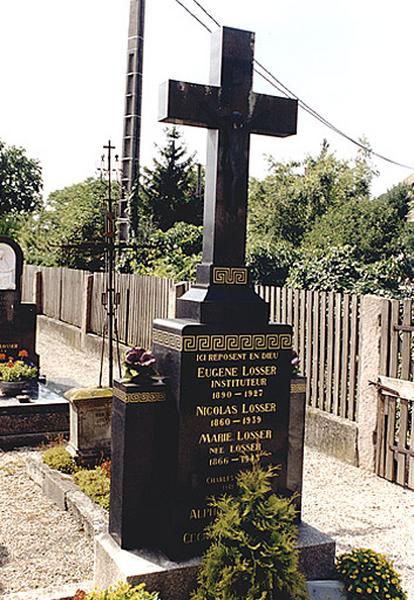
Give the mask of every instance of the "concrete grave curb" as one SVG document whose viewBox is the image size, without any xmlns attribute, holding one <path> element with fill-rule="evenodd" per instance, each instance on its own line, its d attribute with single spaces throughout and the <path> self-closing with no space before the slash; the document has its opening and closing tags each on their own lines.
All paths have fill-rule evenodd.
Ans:
<svg viewBox="0 0 414 600">
<path fill-rule="evenodd" d="M 108 529 L 108 513 L 89 499 L 71 479 L 71 477 L 50 468 L 43 461 L 41 452 L 26 457 L 26 468 L 29 475 L 34 482 L 38 484 L 44 494 L 62 509 L 70 512 L 88 536 L 92 539 L 107 533 Z M 20 592 L 6 595 L 4 600 L 72 600 L 77 589 L 88 591 L 93 588 L 93 582 L 88 581 L 75 584 L 66 585 L 54 590 L 46 589 L 31 590 L 26 592 Z M 311 600 L 346 600 L 346 594 L 343 584 L 337 581 L 324 581 L 308 581 L 308 588 Z M 307 527 L 310 531 L 313 529 L 305 525 L 305 533 Z"/>
<path fill-rule="evenodd" d="M 91 539 L 98 535 L 108 530 L 108 512 L 88 498 L 72 480 L 70 476 L 64 474 L 52 469 L 45 464 L 40 453 L 34 453 L 26 458 L 26 468 L 29 475 L 35 483 L 39 485 L 43 493 L 63 510 L 69 511 L 75 518 L 80 526 Z"/>
</svg>

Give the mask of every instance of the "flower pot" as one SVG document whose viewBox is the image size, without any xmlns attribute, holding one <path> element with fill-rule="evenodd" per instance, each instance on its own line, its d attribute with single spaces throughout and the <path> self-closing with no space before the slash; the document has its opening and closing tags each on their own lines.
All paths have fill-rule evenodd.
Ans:
<svg viewBox="0 0 414 600">
<path fill-rule="evenodd" d="M 28 383 L 25 379 L 22 381 L 13 382 L 5 381 L 0 381 L 0 391 L 3 396 L 9 397 L 13 397 L 21 393 Z"/>
</svg>

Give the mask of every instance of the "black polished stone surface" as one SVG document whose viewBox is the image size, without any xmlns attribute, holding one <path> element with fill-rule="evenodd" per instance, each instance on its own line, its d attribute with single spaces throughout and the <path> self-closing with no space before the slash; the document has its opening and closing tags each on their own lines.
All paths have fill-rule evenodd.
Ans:
<svg viewBox="0 0 414 600">
<path fill-rule="evenodd" d="M 255 93 L 253 87 L 254 45 L 255 37 L 253 32 L 224 27 L 212 34 L 210 80 L 209 86 L 169 80 L 161 89 L 160 102 L 160 121 L 208 128 L 206 175 L 203 223 L 204 227 L 202 264 L 197 268 L 197 284 L 177 302 L 177 317 L 215 325 L 231 323 L 237 325 L 242 324 L 248 314 L 250 322 L 255 325 L 264 324 L 268 321 L 268 309 L 264 302 L 255 297 L 248 284 L 249 280 L 245 258 L 250 136 L 255 134 L 285 137 L 296 134 L 298 101 L 290 99 Z"/>
<path fill-rule="evenodd" d="M 22 358 L 18 354 L 24 352 L 24 360 L 30 361 L 34 365 L 39 366 L 39 358 L 35 351 L 36 341 L 36 305 L 27 303 L 21 304 L 21 279 L 23 267 L 23 254 L 19 245 L 14 240 L 0 235 L 0 243 L 10 246 L 15 256 L 16 263 L 15 274 L 15 290 L 0 290 L 0 354 L 15 359 Z"/>
<path fill-rule="evenodd" d="M 150 547 L 157 547 L 161 533 L 160 528 L 161 524 L 160 517 L 169 487 L 166 457 L 170 451 L 168 440 L 169 430 L 173 425 L 168 417 L 168 410 L 164 383 L 151 381 L 136 385 L 115 380 L 112 410 L 111 479 L 109 533 L 123 549 L 131 549 Z"/>
<path fill-rule="evenodd" d="M 172 406 L 174 428 L 170 433 L 167 462 L 173 475 L 170 492 L 164 506 L 164 534 L 161 548 L 172 558 L 183 558 L 196 555 L 205 550 L 204 528 L 215 517 L 207 502 L 209 497 L 233 492 L 235 484 L 235 476 L 241 469 L 248 468 L 250 457 L 262 458 L 262 464 L 269 463 L 280 466 L 279 476 L 274 480 L 274 491 L 287 496 L 292 492 L 288 486 L 289 419 L 292 333 L 290 326 L 270 324 L 261 328 L 242 327 L 226 329 L 172 319 L 156 321 L 154 331 L 154 350 L 162 373 L 169 377 L 169 402 Z"/>
<path fill-rule="evenodd" d="M 233 492 L 237 473 L 248 466 L 253 457 L 280 467 L 279 475 L 274 481 L 274 490 L 284 496 L 301 490 L 303 421 L 296 424 L 290 420 L 290 393 L 292 346 L 292 331 L 289 325 L 269 324 L 269 306 L 253 290 L 245 260 L 248 173 L 250 134 L 254 133 L 284 137 L 296 133 L 297 101 L 253 93 L 254 33 L 228 28 L 223 28 L 212 36 L 210 86 L 170 81 L 162 89 L 160 121 L 206 127 L 208 135 L 202 264 L 197 267 L 197 282 L 177 303 L 177 318 L 154 322 L 153 345 L 160 373 L 168 380 L 166 401 L 146 404 L 130 402 L 135 392 L 115 384 L 112 423 L 113 431 L 110 533 L 122 548 L 137 549 L 149 546 L 165 552 L 171 559 L 184 559 L 200 554 L 207 546 L 204 530 L 215 516 L 208 503 L 210 496 Z M 296 417 L 305 415 L 303 395 L 294 402 Z"/>
<path fill-rule="evenodd" d="M 67 436 L 69 432 L 69 402 L 62 396 L 64 392 L 42 384 L 35 383 L 23 390 L 22 394 L 27 394 L 30 399 L 22 402 L 17 398 L 0 396 L 0 447 L 4 449 L 26 445 L 36 445 L 57 436 Z"/>
</svg>

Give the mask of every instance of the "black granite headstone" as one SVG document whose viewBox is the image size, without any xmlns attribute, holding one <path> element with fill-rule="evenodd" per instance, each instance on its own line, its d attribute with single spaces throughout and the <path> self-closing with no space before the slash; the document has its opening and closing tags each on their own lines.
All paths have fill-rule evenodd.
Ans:
<svg viewBox="0 0 414 600">
<path fill-rule="evenodd" d="M 296 133 L 297 103 L 292 100 L 256 94 L 252 90 L 254 33 L 224 28 L 212 36 L 211 84 L 206 86 L 170 81 L 162 88 L 161 121 L 208 127 L 208 144 L 202 264 L 198 268 L 196 285 L 177 302 L 177 319 L 155 320 L 153 341 L 160 372 L 168 378 L 168 393 L 163 406 L 136 404 L 115 408 L 112 455 L 120 466 L 112 474 L 119 498 L 111 506 L 110 532 L 123 548 L 139 548 L 150 543 L 176 559 L 199 555 L 206 546 L 204 530 L 214 517 L 209 501 L 210 496 L 233 492 L 236 474 L 254 457 L 280 467 L 279 476 L 274 482 L 274 490 L 286 495 L 299 491 L 302 465 L 297 445 L 303 437 L 303 418 L 296 428 L 290 417 L 292 331 L 290 326 L 269 323 L 269 306 L 254 292 L 245 263 L 245 253 L 249 143 L 251 132 L 282 137 Z M 289 451 L 289 440 L 293 435 L 296 445 L 295 452 Z M 128 517 L 122 521 L 123 508 L 129 504 Z M 142 535 L 134 522 L 134 515 L 142 525 Z M 289 461 L 297 464 L 295 474 Z M 130 476 L 125 478 L 130 461 Z M 145 497 L 143 484 L 149 492 Z"/>
<path fill-rule="evenodd" d="M 23 266 L 23 254 L 19 245 L 12 239 L 0 235 L 0 360 L 11 358 L 16 359 L 23 359 L 37 366 L 39 365 L 39 358 L 35 351 L 36 333 L 36 308 L 35 304 L 21 303 L 21 281 Z"/>
</svg>

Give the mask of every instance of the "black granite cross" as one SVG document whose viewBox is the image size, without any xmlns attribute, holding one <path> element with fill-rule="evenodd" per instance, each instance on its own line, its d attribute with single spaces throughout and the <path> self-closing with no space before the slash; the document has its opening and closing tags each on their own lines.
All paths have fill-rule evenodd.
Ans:
<svg viewBox="0 0 414 600">
<path fill-rule="evenodd" d="M 204 218 L 203 265 L 234 266 L 244 265 L 245 255 L 250 133 L 283 137 L 296 134 L 297 104 L 295 100 L 252 92 L 254 48 L 254 33 L 225 27 L 212 34 L 210 85 L 201 85 L 170 80 L 162 86 L 160 100 L 160 121 L 208 128 L 208 138 Z"/>
</svg>

